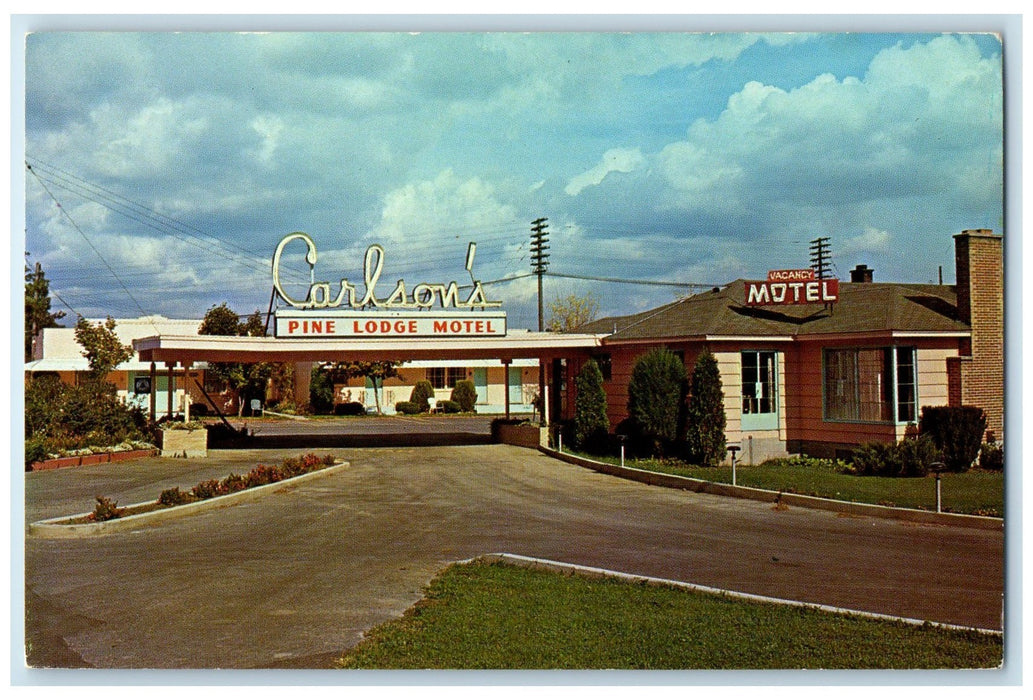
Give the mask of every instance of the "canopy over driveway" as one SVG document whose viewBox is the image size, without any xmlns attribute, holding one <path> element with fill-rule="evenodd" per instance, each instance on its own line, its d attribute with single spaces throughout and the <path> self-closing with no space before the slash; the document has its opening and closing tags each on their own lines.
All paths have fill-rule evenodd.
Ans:
<svg viewBox="0 0 1033 700">
<path fill-rule="evenodd" d="M 347 338 L 325 339 L 295 339 L 265 337 L 207 336 L 153 336 L 132 341 L 141 361 L 187 364 L 202 361 L 231 362 L 299 362 L 336 361 L 497 359 L 504 363 L 519 358 L 536 358 L 543 362 L 554 359 L 585 356 L 600 347 L 605 334 L 578 334 L 514 331 L 502 337 L 354 339 Z"/>
<path fill-rule="evenodd" d="M 552 360 L 587 357 L 600 347 L 605 334 L 578 334 L 520 331 L 510 331 L 506 336 L 437 338 L 424 337 L 369 339 L 337 338 L 299 338 L 157 335 L 134 340 L 133 345 L 141 361 L 150 363 L 152 376 L 156 373 L 156 363 L 163 363 L 170 377 L 178 364 L 187 369 L 195 362 L 289 362 L 297 365 L 295 391 L 297 400 L 307 402 L 311 367 L 315 362 L 360 361 L 474 360 L 496 359 L 505 366 L 517 359 L 533 358 L 539 360 L 541 393 L 548 397 Z"/>
</svg>

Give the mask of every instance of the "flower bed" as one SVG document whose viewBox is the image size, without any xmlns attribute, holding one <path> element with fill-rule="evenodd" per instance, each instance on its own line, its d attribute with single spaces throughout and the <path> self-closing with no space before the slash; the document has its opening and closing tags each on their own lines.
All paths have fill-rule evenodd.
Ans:
<svg viewBox="0 0 1033 700">
<path fill-rule="evenodd" d="M 104 463 L 125 461 L 144 457 L 153 456 L 158 453 L 157 447 L 149 446 L 141 446 L 122 449 L 114 448 L 103 448 L 108 451 L 99 451 L 81 450 L 74 454 L 57 456 L 31 463 L 27 471 L 39 471 L 78 466 L 85 466 Z"/>
<path fill-rule="evenodd" d="M 260 492 L 262 487 L 324 471 L 334 466 L 344 466 L 348 463 L 338 463 L 332 455 L 321 457 L 310 453 L 301 457 L 288 458 L 279 466 L 259 465 L 244 475 L 230 474 L 222 480 L 210 480 L 199 483 L 186 492 L 176 487 L 163 491 L 156 500 L 123 507 L 119 507 L 116 501 L 102 496 L 96 496 L 96 505 L 93 512 L 32 523 L 30 533 L 47 537 L 66 537 L 89 533 L 99 526 L 122 520 L 136 521 L 137 517 L 175 509 L 188 511 L 192 508 L 176 508 L 180 506 L 200 506 L 205 502 L 226 498 L 232 500 L 247 496 L 251 492 Z"/>
</svg>

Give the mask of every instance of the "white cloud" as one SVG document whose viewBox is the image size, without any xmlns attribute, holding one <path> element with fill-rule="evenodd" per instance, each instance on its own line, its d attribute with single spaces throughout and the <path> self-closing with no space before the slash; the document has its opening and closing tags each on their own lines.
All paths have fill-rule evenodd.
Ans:
<svg viewBox="0 0 1033 700">
<path fill-rule="evenodd" d="M 284 129 L 283 119 L 276 115 L 262 114 L 251 120 L 250 126 L 261 138 L 261 145 L 254 151 L 256 159 L 264 164 L 268 164 L 279 145 L 281 135 Z"/>
<path fill-rule="evenodd" d="M 834 246 L 833 253 L 841 254 L 845 257 L 868 253 L 890 253 L 892 237 L 888 231 L 880 230 L 869 226 L 864 232 L 858 235 L 844 240 Z"/>
<path fill-rule="evenodd" d="M 576 196 L 587 187 L 599 185 L 610 173 L 629 173 L 643 166 L 647 162 L 639 149 L 615 148 L 607 151 L 597 165 L 588 171 L 574 177 L 567 184 L 565 191 L 569 196 Z"/>
</svg>

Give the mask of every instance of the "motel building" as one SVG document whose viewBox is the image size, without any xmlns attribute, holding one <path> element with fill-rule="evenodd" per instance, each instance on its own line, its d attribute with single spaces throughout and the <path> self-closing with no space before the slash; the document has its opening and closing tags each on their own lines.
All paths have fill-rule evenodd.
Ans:
<svg viewBox="0 0 1033 700">
<path fill-rule="evenodd" d="M 774 270 L 763 280 L 741 280 L 641 313 L 597 320 L 567 334 L 508 329 L 502 302 L 489 299 L 479 281 L 460 289 L 456 283 L 407 285 L 401 279 L 388 294 L 377 283 L 386 260 L 383 248 L 371 245 L 363 262 L 364 284 L 313 282 L 303 298 L 293 298 L 278 281 L 287 245 L 305 246 L 306 275 L 316 279 L 316 244 L 306 233 L 292 233 L 280 242 L 273 259 L 273 287 L 284 307 L 276 309 L 273 335 L 265 337 L 199 336 L 200 321 L 171 321 L 157 317 L 118 321 L 117 331 L 137 354 L 112 377 L 125 399 L 151 409 L 153 415 L 189 412 L 191 404 L 202 404 L 207 362 L 286 362 L 295 364 L 295 402 L 308 403 L 311 369 L 318 363 L 355 360 L 404 362 L 401 378 L 386 381 L 379 403 L 389 414 L 421 378 L 429 380 L 442 400 L 460 378 L 475 382 L 479 413 L 530 413 L 535 396 L 543 395 L 546 422 L 573 419 L 575 378 L 586 361 L 595 358 L 603 372 L 611 431 L 627 417 L 627 387 L 635 359 L 654 347 L 666 347 L 681 356 L 690 373 L 701 350 L 709 347 L 719 362 L 727 421 L 726 440 L 741 447 L 738 459 L 748 464 L 787 454 L 843 457 L 863 442 L 897 442 L 919 418 L 922 406 L 973 405 L 985 409 L 989 430 L 1000 443 L 1004 440 L 1003 240 L 991 231 L 978 228 L 955 235 L 956 285 L 875 282 L 873 271 L 859 264 L 848 281 L 816 278 L 811 270 Z M 56 371 L 69 382 L 86 362 L 63 334 L 72 329 L 45 329 L 39 359 L 26 366 L 29 372 Z M 371 387 L 360 378 L 335 387 L 335 402 L 375 405 Z M 471 243 L 466 262 L 471 279 L 475 245 Z M 209 381 L 210 396 L 224 395 Z"/>
</svg>

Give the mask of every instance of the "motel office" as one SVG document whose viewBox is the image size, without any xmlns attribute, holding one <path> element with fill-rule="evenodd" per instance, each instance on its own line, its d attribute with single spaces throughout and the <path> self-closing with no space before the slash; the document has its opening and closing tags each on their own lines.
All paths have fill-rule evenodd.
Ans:
<svg viewBox="0 0 1033 700">
<path fill-rule="evenodd" d="M 922 406 L 973 405 L 985 409 L 989 430 L 1000 443 L 1004 435 L 1003 275 L 1003 238 L 980 228 L 955 235 L 956 285 L 910 284 L 874 281 L 873 271 L 860 264 L 851 274 L 851 281 L 838 283 L 838 301 L 828 304 L 819 285 L 810 302 L 800 286 L 801 303 L 756 305 L 756 284 L 742 280 L 638 314 L 597 320 L 580 328 L 579 332 L 607 334 L 595 357 L 603 372 L 611 429 L 627 417 L 627 387 L 635 359 L 653 347 L 664 346 L 682 356 L 689 372 L 704 347 L 710 348 L 718 361 L 724 394 L 728 442 L 741 445 L 741 458 L 750 464 L 772 456 L 802 453 L 814 456 L 844 456 L 864 441 L 897 442 L 910 424 L 917 423 Z M 568 362 L 563 412 L 573 416 L 573 382 L 585 359 Z"/>
</svg>

